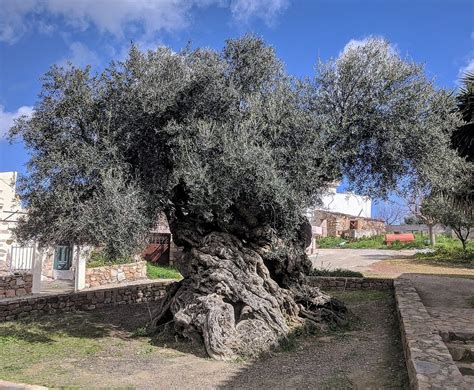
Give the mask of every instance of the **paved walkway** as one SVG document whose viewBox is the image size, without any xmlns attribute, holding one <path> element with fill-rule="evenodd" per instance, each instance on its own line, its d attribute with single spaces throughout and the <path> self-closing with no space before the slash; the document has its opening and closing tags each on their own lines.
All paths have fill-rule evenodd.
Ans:
<svg viewBox="0 0 474 390">
<path fill-rule="evenodd" d="M 319 268 L 327 269 L 342 268 L 360 272 L 369 270 L 371 265 L 382 260 L 398 259 L 408 256 L 412 256 L 415 252 L 415 250 L 400 250 L 378 249 L 316 249 L 316 253 L 310 256 L 314 267 Z"/>
</svg>

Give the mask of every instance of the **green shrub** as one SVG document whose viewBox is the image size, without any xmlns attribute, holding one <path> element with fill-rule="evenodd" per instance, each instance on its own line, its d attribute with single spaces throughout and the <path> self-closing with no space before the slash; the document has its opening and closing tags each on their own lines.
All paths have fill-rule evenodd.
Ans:
<svg viewBox="0 0 474 390">
<path fill-rule="evenodd" d="M 343 243 L 347 241 L 340 237 L 333 237 L 327 236 L 329 237 L 324 237 L 318 238 L 316 242 L 317 242 L 318 247 L 323 248 L 333 248 L 337 247 Z"/>
<path fill-rule="evenodd" d="M 422 260 L 444 263 L 458 263 L 464 266 L 469 266 L 474 267 L 474 249 L 471 248 L 465 251 L 461 248 L 457 247 L 437 247 L 433 252 L 423 253 L 419 253 L 415 254 L 415 258 Z"/>
<path fill-rule="evenodd" d="M 330 270 L 331 269 L 316 269 L 316 268 L 311 271 L 311 276 L 335 277 L 363 277 L 363 274 L 359 272 L 346 269 L 338 268 Z"/>
<path fill-rule="evenodd" d="M 162 266 L 151 263 L 152 262 L 147 262 L 147 277 L 150 279 L 181 279 L 182 276 L 177 269 L 172 267 L 166 266 Z"/>
<path fill-rule="evenodd" d="M 100 250 L 95 250 L 91 252 L 90 258 L 87 262 L 87 268 L 95 268 L 105 266 L 120 264 L 125 264 L 134 262 L 134 259 L 131 257 L 117 257 L 113 258 L 109 257 L 106 253 Z"/>
</svg>

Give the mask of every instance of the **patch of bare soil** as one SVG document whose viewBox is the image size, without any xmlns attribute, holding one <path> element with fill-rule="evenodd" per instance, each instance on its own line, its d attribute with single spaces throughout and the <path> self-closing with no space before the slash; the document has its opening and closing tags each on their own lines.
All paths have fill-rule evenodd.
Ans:
<svg viewBox="0 0 474 390">
<path fill-rule="evenodd" d="M 243 367 L 238 373 L 221 388 L 245 388 L 286 389 L 290 388 L 307 389 L 400 389 L 409 387 L 393 299 L 389 293 L 365 292 L 332 293 L 346 300 L 354 315 L 353 322 L 349 329 L 335 331 L 323 336 L 310 336 L 299 340 L 293 350 L 276 353 Z"/>
<path fill-rule="evenodd" d="M 443 276 L 443 275 L 448 276 L 469 277 L 474 278 L 474 269 L 465 267 L 461 265 L 457 264 L 426 262 L 415 259 L 393 259 L 389 260 L 384 260 L 376 262 L 368 266 L 363 272 L 364 275 L 370 277 L 396 278 L 402 275 L 409 274 L 427 274 Z"/>
<path fill-rule="evenodd" d="M 402 277 L 411 279 L 425 306 L 432 307 L 459 308 L 472 308 L 469 301 L 473 297 L 474 291 L 474 279 L 470 279 L 449 277 L 442 277 L 433 275 L 411 274 L 407 274 Z"/>
<path fill-rule="evenodd" d="M 348 329 L 329 332 L 325 335 L 301 337 L 286 345 L 284 350 L 272 353 L 256 361 L 242 362 L 224 362 L 211 360 L 203 356 L 203 351 L 189 344 L 172 340 L 153 340 L 148 337 L 138 337 L 149 316 L 148 305 L 127 305 L 84 313 L 69 314 L 59 317 L 47 317 L 34 322 L 36 326 L 64 336 L 64 342 L 57 341 L 53 344 L 55 352 L 25 366 L 21 374 L 13 377 L 26 382 L 57 387 L 155 389 L 241 389 L 338 388 L 389 389 L 408 388 L 407 379 L 392 298 L 388 293 L 364 292 L 346 293 L 342 298 L 346 300 L 354 314 L 354 321 Z M 93 343 L 86 353 L 78 354 L 68 345 L 74 345 L 78 337 L 84 342 L 79 343 Z M 28 360 L 28 351 L 18 351 L 17 361 Z M 30 325 L 24 323 L 25 329 Z"/>
</svg>

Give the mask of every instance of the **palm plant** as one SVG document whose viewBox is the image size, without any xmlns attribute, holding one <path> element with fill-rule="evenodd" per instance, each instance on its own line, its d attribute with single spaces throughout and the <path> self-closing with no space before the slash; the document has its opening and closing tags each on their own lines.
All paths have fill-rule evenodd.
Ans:
<svg viewBox="0 0 474 390">
<path fill-rule="evenodd" d="M 460 112 L 465 123 L 458 128 L 453 134 L 452 141 L 453 145 L 459 152 L 461 156 L 465 157 L 470 161 L 474 161 L 474 72 L 467 72 L 461 79 L 463 85 L 460 90 L 456 98 L 459 112 Z"/>
</svg>

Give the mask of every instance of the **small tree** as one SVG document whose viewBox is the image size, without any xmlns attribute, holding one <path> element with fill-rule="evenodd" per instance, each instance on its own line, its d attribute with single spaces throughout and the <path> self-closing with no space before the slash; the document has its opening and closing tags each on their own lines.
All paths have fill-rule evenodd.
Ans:
<svg viewBox="0 0 474 390">
<path fill-rule="evenodd" d="M 435 217 L 435 216 L 424 212 L 423 205 L 425 200 L 429 195 L 431 188 L 427 185 L 423 187 L 417 185 L 417 183 L 412 182 L 410 187 L 401 187 L 403 188 L 398 194 L 403 197 L 410 215 L 415 220 L 419 223 L 426 225 L 428 229 L 429 242 L 432 247 L 436 244 L 436 236 L 434 230 L 434 225 L 440 222 Z"/>
<path fill-rule="evenodd" d="M 474 214 L 472 209 L 467 211 L 456 207 L 448 200 L 440 196 L 434 196 L 425 200 L 422 207 L 424 216 L 425 214 L 438 221 L 442 224 L 451 228 L 461 242 L 464 250 L 466 250 L 466 244 L 471 230 L 474 226 Z"/>
<path fill-rule="evenodd" d="M 412 225 L 418 224 L 422 224 L 422 223 L 418 218 L 411 214 L 410 214 L 405 217 L 404 218 L 404 223 L 407 224 Z"/>
<path fill-rule="evenodd" d="M 392 225 L 399 222 L 405 213 L 405 209 L 402 206 L 395 202 L 387 200 L 383 201 L 377 202 L 376 206 L 376 210 L 375 217 L 384 221 L 388 225 Z"/>
</svg>

